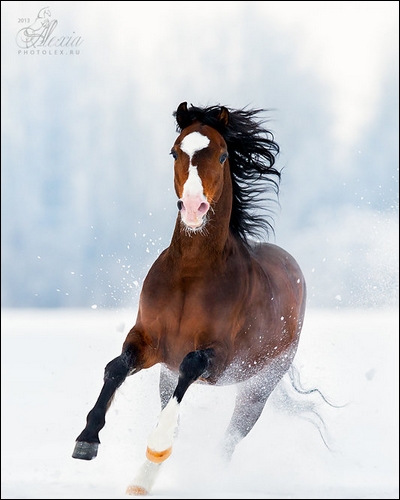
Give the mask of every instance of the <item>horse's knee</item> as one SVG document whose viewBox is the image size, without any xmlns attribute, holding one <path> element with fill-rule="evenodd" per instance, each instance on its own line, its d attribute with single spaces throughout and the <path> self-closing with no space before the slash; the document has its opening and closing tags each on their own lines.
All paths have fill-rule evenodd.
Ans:
<svg viewBox="0 0 400 500">
<path fill-rule="evenodd" d="M 207 377 L 211 358 L 213 357 L 214 353 L 213 349 L 208 349 L 204 350 L 198 350 L 188 353 L 183 360 L 179 368 L 179 376 L 178 383 L 173 395 L 177 400 L 180 403 L 186 391 L 190 385 L 202 376 Z"/>
<path fill-rule="evenodd" d="M 193 382 L 201 376 L 206 376 L 213 350 L 209 349 L 204 350 L 199 350 L 193 351 L 187 354 L 183 360 L 181 364 L 179 369 L 180 375 Z"/>
<path fill-rule="evenodd" d="M 122 354 L 115 358 L 106 365 L 104 372 L 104 382 L 111 381 L 118 387 L 119 387 L 128 375 L 132 367 L 132 354 L 128 351 L 122 352 Z"/>
</svg>

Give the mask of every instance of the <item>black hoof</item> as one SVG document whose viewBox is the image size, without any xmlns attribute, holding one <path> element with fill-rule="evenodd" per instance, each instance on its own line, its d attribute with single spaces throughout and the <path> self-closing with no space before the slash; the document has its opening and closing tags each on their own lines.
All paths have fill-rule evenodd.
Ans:
<svg viewBox="0 0 400 500">
<path fill-rule="evenodd" d="M 85 460 L 91 460 L 97 456 L 98 448 L 100 443 L 90 443 L 81 441 L 77 441 L 72 455 L 73 458 Z"/>
</svg>

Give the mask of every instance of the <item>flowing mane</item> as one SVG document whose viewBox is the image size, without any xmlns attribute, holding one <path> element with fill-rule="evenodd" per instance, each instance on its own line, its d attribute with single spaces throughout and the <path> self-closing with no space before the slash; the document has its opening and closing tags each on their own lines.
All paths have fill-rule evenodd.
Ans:
<svg viewBox="0 0 400 500">
<path fill-rule="evenodd" d="M 256 116 L 265 111 L 264 109 L 241 109 L 237 110 L 224 106 L 229 112 L 229 120 L 226 126 L 218 118 L 221 109 L 220 105 L 200 108 L 192 105 L 188 109 L 182 126 L 177 125 L 176 129 L 178 133 L 188 126 L 197 121 L 214 128 L 222 135 L 228 146 L 229 160 L 233 189 L 233 202 L 230 223 L 231 231 L 247 244 L 249 236 L 259 238 L 274 231 L 273 224 L 272 210 L 266 206 L 265 202 L 278 201 L 279 185 L 281 174 L 274 166 L 276 157 L 280 151 L 279 146 L 274 140 L 273 133 L 263 127 L 265 120 L 257 120 Z M 271 191 L 275 193 L 277 199 L 273 200 L 266 196 Z M 172 115 L 176 117 L 177 111 Z"/>
</svg>

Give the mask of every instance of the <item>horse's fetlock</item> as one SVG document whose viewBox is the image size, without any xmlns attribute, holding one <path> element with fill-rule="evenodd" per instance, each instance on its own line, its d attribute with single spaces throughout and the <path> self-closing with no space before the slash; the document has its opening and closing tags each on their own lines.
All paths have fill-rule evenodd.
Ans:
<svg viewBox="0 0 400 500">
<path fill-rule="evenodd" d="M 97 432 L 91 432 L 85 429 L 77 438 L 76 441 L 78 442 L 93 443 L 100 444 L 100 440 Z"/>
</svg>

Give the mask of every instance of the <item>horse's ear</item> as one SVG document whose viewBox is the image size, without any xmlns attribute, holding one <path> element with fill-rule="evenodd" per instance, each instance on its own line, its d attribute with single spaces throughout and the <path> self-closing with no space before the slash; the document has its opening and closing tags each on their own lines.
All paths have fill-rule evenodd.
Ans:
<svg viewBox="0 0 400 500">
<path fill-rule="evenodd" d="M 190 120 L 187 106 L 187 102 L 182 102 L 178 107 L 176 112 L 175 115 L 177 123 L 180 129 L 182 130 L 190 124 Z"/>
<path fill-rule="evenodd" d="M 225 127 L 228 125 L 229 121 L 229 112 L 227 108 L 223 106 L 221 106 L 218 116 L 218 121 L 220 121 Z"/>
</svg>

